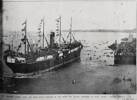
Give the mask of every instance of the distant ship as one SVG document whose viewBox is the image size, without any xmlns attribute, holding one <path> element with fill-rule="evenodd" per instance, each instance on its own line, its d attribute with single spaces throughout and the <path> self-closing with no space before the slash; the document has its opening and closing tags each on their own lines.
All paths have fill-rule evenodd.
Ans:
<svg viewBox="0 0 137 100">
<path fill-rule="evenodd" d="M 11 46 L 6 52 L 5 50 L 5 54 L 4 58 L 6 63 L 9 67 L 15 73 L 19 73 L 24 74 L 36 72 L 48 69 L 52 69 L 63 66 L 66 64 L 70 63 L 80 58 L 81 48 L 82 50 L 83 46 L 80 42 L 76 40 L 72 32 L 72 20 L 71 18 L 70 30 L 68 34 L 67 39 L 70 41 L 66 41 L 63 37 L 61 31 L 61 18 L 60 16 L 57 20 L 57 34 L 54 33 L 56 32 L 51 32 L 50 35 L 50 43 L 48 43 L 47 39 L 44 33 L 44 19 L 41 20 L 41 26 L 43 26 L 39 28 L 40 31 L 43 30 L 43 32 L 38 32 L 43 34 L 38 36 L 42 37 L 39 39 L 37 44 L 31 45 L 27 36 L 27 21 L 26 21 L 22 24 L 25 26 L 22 30 L 24 33 L 24 35 L 22 39 L 21 38 L 21 43 L 16 51 L 15 50 L 11 50 Z M 24 46 L 24 53 L 22 53 L 18 52 L 22 45 Z M 59 35 L 59 43 L 55 43 L 55 36 Z M 41 40 L 43 45 L 35 50 L 34 51 L 34 47 L 38 47 L 38 45 Z M 47 45 L 45 48 L 44 44 L 45 42 L 43 41 L 46 41 Z M 64 42 L 62 43 L 61 44 L 61 40 L 62 38 Z"/>
<path fill-rule="evenodd" d="M 119 44 L 118 45 L 116 40 L 115 43 L 109 46 L 109 49 L 110 47 L 113 51 L 114 49 L 114 64 L 135 64 L 136 66 L 136 38 L 133 38 L 133 35 L 131 34 L 130 33 L 128 38 L 123 38 L 121 43 Z"/>
</svg>

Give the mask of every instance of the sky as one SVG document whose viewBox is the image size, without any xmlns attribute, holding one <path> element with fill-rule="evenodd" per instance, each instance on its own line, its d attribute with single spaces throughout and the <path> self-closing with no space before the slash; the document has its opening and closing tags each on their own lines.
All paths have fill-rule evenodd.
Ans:
<svg viewBox="0 0 137 100">
<path fill-rule="evenodd" d="M 22 24 L 26 18 L 27 20 L 27 30 L 30 31 L 37 31 L 40 21 L 44 16 L 45 22 L 45 29 L 48 31 L 54 31 L 56 28 L 56 20 L 60 15 L 62 19 L 62 29 L 69 29 L 71 16 L 72 18 L 72 29 L 84 29 L 82 30 L 89 29 L 131 29 L 136 28 L 136 1 L 93 1 L 62 1 L 58 2 L 55 0 L 51 2 L 50 1 L 42 2 L 3 2 L 3 12 L 4 10 L 3 19 L 3 27 L 4 31 L 20 31 L 22 28 Z"/>
</svg>

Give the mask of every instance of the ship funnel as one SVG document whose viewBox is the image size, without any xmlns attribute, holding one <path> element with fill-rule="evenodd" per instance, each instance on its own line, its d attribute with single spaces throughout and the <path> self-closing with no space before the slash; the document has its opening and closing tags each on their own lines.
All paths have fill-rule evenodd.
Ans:
<svg viewBox="0 0 137 100">
<path fill-rule="evenodd" d="M 54 47 L 54 43 L 55 33 L 53 32 L 51 32 L 50 37 L 50 47 L 53 48 Z"/>
</svg>

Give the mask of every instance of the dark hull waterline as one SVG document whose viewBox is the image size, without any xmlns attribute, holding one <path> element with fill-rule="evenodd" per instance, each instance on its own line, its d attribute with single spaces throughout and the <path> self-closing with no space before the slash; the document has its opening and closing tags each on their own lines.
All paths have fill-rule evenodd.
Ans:
<svg viewBox="0 0 137 100">
<path fill-rule="evenodd" d="M 66 58 L 61 59 L 63 60 L 58 61 L 55 59 L 43 61 L 36 62 L 30 63 L 10 63 L 6 62 L 6 63 L 13 72 L 14 73 L 20 73 L 24 74 L 37 72 L 45 70 L 49 70 L 59 67 L 63 66 L 76 60 L 81 57 L 80 56 L 81 49 L 80 49 L 76 52 L 75 52 L 68 56 L 66 56 Z"/>
<path fill-rule="evenodd" d="M 115 55 L 114 58 L 114 63 L 117 64 L 132 64 L 136 65 L 136 56 L 125 56 L 119 55 Z"/>
</svg>

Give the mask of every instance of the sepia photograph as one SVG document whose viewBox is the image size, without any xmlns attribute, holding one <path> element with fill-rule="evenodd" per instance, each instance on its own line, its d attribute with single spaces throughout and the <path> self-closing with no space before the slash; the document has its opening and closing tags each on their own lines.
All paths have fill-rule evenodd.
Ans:
<svg viewBox="0 0 137 100">
<path fill-rule="evenodd" d="M 1 93 L 14 94 L 39 94 L 37 95 L 44 94 L 48 95 L 51 94 L 55 95 L 58 94 L 77 94 L 81 95 L 86 94 L 103 94 L 101 95 L 110 94 L 136 94 L 136 23 L 136 1 L 132 0 L 122 0 L 118 1 L 108 0 L 96 0 L 98 1 L 92 0 L 73 0 L 26 0 L 3 0 L 2 17 L 2 53 L 2 71 L 1 75 L 2 83 L 2 90 L 0 90 Z"/>
</svg>

